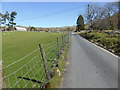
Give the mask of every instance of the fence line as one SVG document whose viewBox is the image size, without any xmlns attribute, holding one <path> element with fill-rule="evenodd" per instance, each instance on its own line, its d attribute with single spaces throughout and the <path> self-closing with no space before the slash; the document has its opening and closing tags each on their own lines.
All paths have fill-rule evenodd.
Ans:
<svg viewBox="0 0 120 90">
<path fill-rule="evenodd" d="M 44 88 L 46 84 L 51 78 L 51 74 L 52 70 L 58 63 L 58 61 L 61 55 L 62 51 L 65 47 L 66 43 L 67 43 L 69 38 L 69 34 L 67 34 L 61 37 L 57 38 L 56 39 L 56 40 L 44 45 L 45 44 L 40 44 L 38 49 L 35 50 L 29 54 L 21 58 L 10 64 L 5 66 L 2 68 L 0 68 L 0 72 L 1 71 L 3 72 L 3 76 L 1 80 L 0 79 L 0 83 L 2 83 L 2 88 Z"/>
<path fill-rule="evenodd" d="M 35 50 L 31 53 L 25 56 L 18 60 L 15 60 L 17 61 L 7 66 L 2 68 L 3 69 L 5 69 L 9 67 L 18 62 L 31 55 L 37 51 L 38 49 L 39 51 L 39 48 Z M 0 68 L 0 70 L 1 70 L 1 69 Z"/>
<path fill-rule="evenodd" d="M 12 73 L 4 77 L 3 79 L 7 77 L 8 77 L 14 73 L 15 73 L 25 66 L 30 62 L 33 60 L 35 60 L 33 59 L 39 55 L 39 54 L 34 57 L 29 61 L 20 68 L 15 71 Z"/>
</svg>

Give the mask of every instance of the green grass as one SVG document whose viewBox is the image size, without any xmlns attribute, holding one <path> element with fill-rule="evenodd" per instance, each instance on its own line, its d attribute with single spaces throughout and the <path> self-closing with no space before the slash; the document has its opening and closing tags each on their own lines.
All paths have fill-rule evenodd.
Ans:
<svg viewBox="0 0 120 90">
<path fill-rule="evenodd" d="M 67 43 L 62 55 L 59 60 L 58 66 L 60 67 L 56 68 L 54 68 L 54 71 L 53 78 L 49 81 L 48 88 L 61 88 L 62 78 L 63 78 L 64 70 L 65 67 L 67 62 L 67 58 L 69 45 L 69 40 L 68 43 Z M 58 69 L 61 73 L 60 77 L 56 71 Z M 50 89 L 53 90 L 55 89 Z"/>
<path fill-rule="evenodd" d="M 43 43 L 46 54 L 46 58 L 51 60 L 52 59 L 56 56 L 57 46 L 56 41 L 57 43 L 57 37 L 59 37 L 61 41 L 61 36 L 65 34 L 55 33 L 37 32 L 3 32 L 2 35 L 2 43 L 3 47 L 2 48 L 2 52 L 3 68 L 9 65 L 23 57 L 27 55 L 35 50 L 39 48 L 39 44 L 42 43 Z M 22 76 L 29 77 L 31 79 L 35 79 L 39 81 L 44 81 L 45 79 L 45 75 L 44 68 L 40 65 L 43 65 L 43 63 L 40 55 L 33 60 L 29 63 L 28 63 L 32 58 L 36 56 L 36 55 L 40 53 L 40 52 L 38 49 L 36 52 L 29 56 L 23 59 L 19 62 L 18 62 L 3 70 L 4 72 L 4 76 L 6 76 L 12 73 L 17 70 L 18 71 L 11 75 L 7 78 L 5 78 L 4 82 L 6 87 L 14 86 L 11 88 L 23 88 L 25 85 L 25 88 L 29 88 L 33 87 L 34 83 L 27 80 L 17 78 L 15 77 Z M 50 67 L 52 63 L 51 62 L 47 62 L 49 66 Z M 39 84 L 35 84 L 34 88 L 35 86 L 36 88 L 40 85 Z M 23 67 L 24 68 L 20 68 L 24 65 L 26 66 Z M 18 81 L 20 81 L 16 84 L 14 83 Z M 28 84 L 26 87 L 25 84 L 28 83 Z M 27 63 L 29 64 L 26 65 L 25 64 Z M 62 41 L 58 42 L 61 43 L 61 42 Z M 29 69 L 32 68 L 31 70 Z M 27 74 L 25 73 L 28 72 Z M 21 69 L 19 70 L 17 69 Z M 33 67 L 34 66 L 36 67 Z"/>
</svg>

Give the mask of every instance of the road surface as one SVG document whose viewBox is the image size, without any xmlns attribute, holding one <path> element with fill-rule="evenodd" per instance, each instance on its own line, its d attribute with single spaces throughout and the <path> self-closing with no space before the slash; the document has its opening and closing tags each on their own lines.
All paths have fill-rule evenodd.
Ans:
<svg viewBox="0 0 120 90">
<path fill-rule="evenodd" d="M 90 42 L 84 39 L 77 34 L 73 34 L 71 37 L 70 48 L 70 52 L 68 58 L 67 67 L 64 74 L 62 85 L 61 87 L 64 88 L 118 88 L 118 57 L 116 57 L 108 52 L 104 51 L 106 50 L 101 49 Z"/>
</svg>

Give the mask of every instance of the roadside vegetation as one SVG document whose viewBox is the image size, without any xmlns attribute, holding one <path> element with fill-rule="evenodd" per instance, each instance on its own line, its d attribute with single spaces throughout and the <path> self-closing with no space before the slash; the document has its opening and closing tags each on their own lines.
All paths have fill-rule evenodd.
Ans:
<svg viewBox="0 0 120 90">
<path fill-rule="evenodd" d="M 101 6 L 96 3 L 97 4 L 88 4 L 86 7 L 86 11 L 84 17 L 84 19 L 80 14 L 77 20 L 77 25 L 76 32 L 80 34 L 81 36 L 94 43 L 112 52 L 113 53 L 118 55 L 119 57 L 120 55 L 120 39 L 119 41 L 120 35 L 119 37 L 120 31 L 120 25 L 119 21 L 120 21 L 118 17 L 120 16 L 118 5 L 119 7 L 120 3 L 114 2 L 110 3 L 106 3 L 105 5 Z M 85 25 L 84 22 L 84 21 L 86 21 Z"/>
<path fill-rule="evenodd" d="M 81 36 L 90 41 L 108 50 L 115 54 L 118 54 L 116 55 L 120 56 L 120 45 L 119 47 L 120 43 L 119 37 L 120 39 L 119 33 L 114 33 L 110 31 L 104 32 L 97 32 L 99 31 L 95 32 L 96 31 L 92 32 L 88 32 L 80 33 L 80 37 Z"/>
<path fill-rule="evenodd" d="M 63 78 L 64 70 L 66 65 L 68 52 L 69 46 L 69 40 L 67 44 L 68 45 L 66 45 L 62 55 L 61 56 L 59 60 L 58 66 L 60 67 L 54 69 L 53 75 L 52 78 L 49 82 L 47 86 L 47 88 L 61 88 L 62 78 Z M 60 72 L 57 72 L 58 69 Z"/>
</svg>

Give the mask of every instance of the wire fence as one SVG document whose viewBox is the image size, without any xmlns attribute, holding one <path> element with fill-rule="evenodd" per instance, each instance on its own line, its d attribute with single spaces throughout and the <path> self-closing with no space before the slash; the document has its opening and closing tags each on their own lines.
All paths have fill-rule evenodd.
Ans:
<svg viewBox="0 0 120 90">
<path fill-rule="evenodd" d="M 45 44 L 39 44 L 39 48 L 35 50 L 29 54 L 14 62 L 10 64 L 8 63 L 10 62 L 4 63 L 6 62 L 1 63 L 3 64 L 2 68 L 0 68 L 0 73 L 2 73 L 2 78 L 0 78 L 1 80 L 0 79 L 1 88 L 44 88 L 46 84 L 51 78 L 52 69 L 57 66 L 58 66 L 59 59 L 61 55 L 63 50 L 64 50 L 66 43 L 68 43 L 69 36 L 69 32 L 68 34 L 61 36 L 63 37 L 56 38 L 56 41 L 54 41 L 44 45 Z"/>
</svg>

